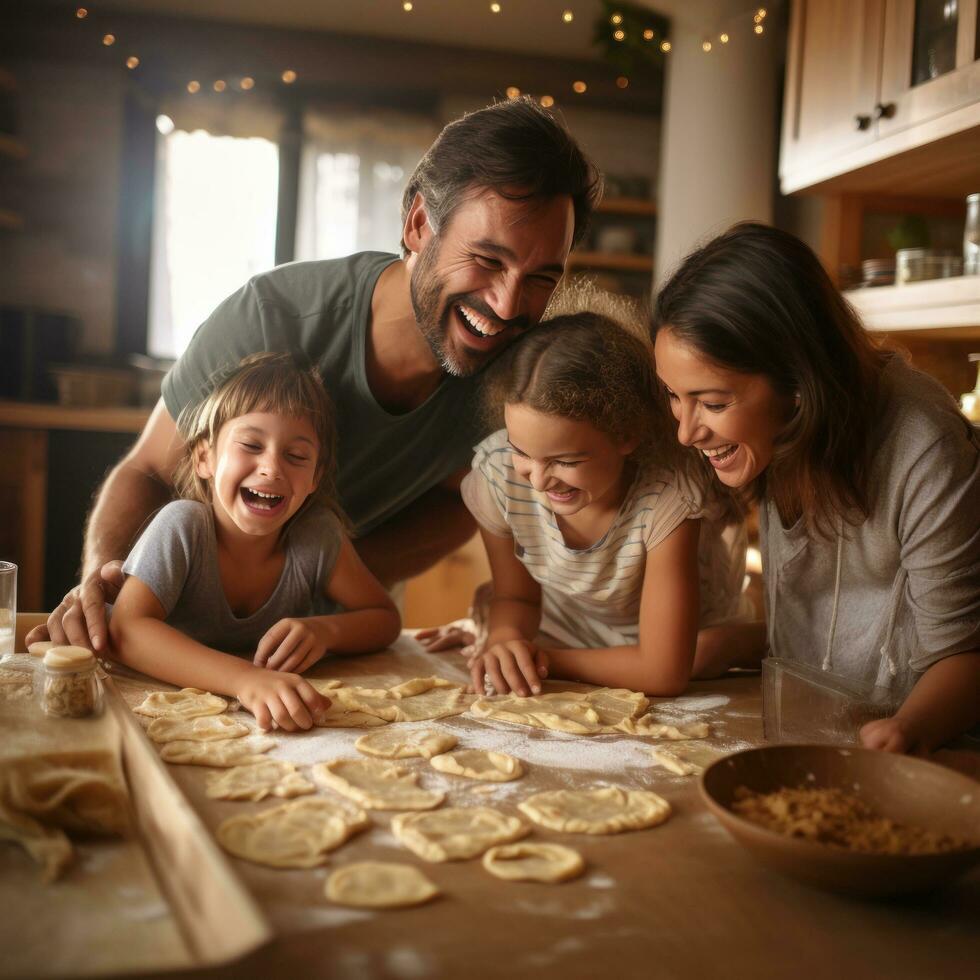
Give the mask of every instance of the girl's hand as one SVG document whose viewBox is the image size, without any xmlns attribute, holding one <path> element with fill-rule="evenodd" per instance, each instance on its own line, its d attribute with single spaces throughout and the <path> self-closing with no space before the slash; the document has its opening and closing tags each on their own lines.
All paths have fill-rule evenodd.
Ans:
<svg viewBox="0 0 980 980">
<path fill-rule="evenodd" d="M 268 630 L 259 642 L 253 662 L 256 666 L 276 671 L 300 674 L 320 660 L 327 651 L 326 644 L 318 635 L 309 622 L 301 618 L 286 618 L 281 620 Z"/>
<path fill-rule="evenodd" d="M 546 653 L 531 642 L 521 639 L 495 643 L 470 661 L 471 681 L 474 693 L 484 693 L 486 677 L 498 695 L 512 692 L 522 697 L 541 692 L 540 680 L 547 676 L 549 660 Z"/>
<path fill-rule="evenodd" d="M 236 686 L 234 694 L 243 706 L 252 713 L 261 729 L 267 731 L 275 727 L 287 731 L 308 730 L 313 726 L 315 718 L 324 712 L 331 704 L 330 700 L 319 693 L 306 680 L 295 674 L 252 668 L 243 674 L 243 678 Z"/>
<path fill-rule="evenodd" d="M 914 749 L 916 740 L 911 733 L 907 724 L 896 715 L 867 723 L 860 729 L 860 737 L 861 743 L 865 748 L 901 754 L 908 753 Z"/>
<path fill-rule="evenodd" d="M 476 636 L 467 626 L 471 626 L 473 622 L 466 620 L 460 620 L 442 626 L 419 630 L 415 635 L 415 639 L 430 652 L 441 652 L 470 646 L 474 644 Z"/>
</svg>

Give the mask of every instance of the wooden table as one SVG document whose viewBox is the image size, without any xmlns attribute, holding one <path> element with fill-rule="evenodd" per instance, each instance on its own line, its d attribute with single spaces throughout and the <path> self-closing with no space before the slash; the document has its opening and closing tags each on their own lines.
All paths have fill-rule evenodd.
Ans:
<svg viewBox="0 0 980 980">
<path fill-rule="evenodd" d="M 649 741 L 611 736 L 583 740 L 499 724 L 490 730 L 474 719 L 460 717 L 432 723 L 456 732 L 462 744 L 498 744 L 529 762 L 529 774 L 506 790 L 502 801 L 455 789 L 449 802 L 486 803 L 514 813 L 514 803 L 540 789 L 600 782 L 655 790 L 669 801 L 675 813 L 666 824 L 646 831 L 602 838 L 556 834 L 536 828 L 531 838 L 561 841 L 581 850 L 589 865 L 584 878 L 563 885 L 517 884 L 492 879 L 476 861 L 429 865 L 397 846 L 386 830 L 389 814 L 372 813 L 377 829 L 352 841 L 331 860 L 333 865 L 369 857 L 421 864 L 445 896 L 419 909 L 367 913 L 329 905 L 321 892 L 328 868 L 307 872 L 275 871 L 233 861 L 279 934 L 277 940 L 244 960 L 226 967 L 171 976 L 221 978 L 284 976 L 338 978 L 477 978 L 507 976 L 571 980 L 600 977 L 730 978 L 803 976 L 807 978 L 975 976 L 980 948 L 980 873 L 975 872 L 936 896 L 892 902 L 857 901 L 817 891 L 763 869 L 725 832 L 700 802 L 695 779 L 675 776 L 645 762 Z M 711 744 L 720 752 L 762 743 L 760 687 L 757 675 L 694 683 L 685 699 L 665 703 L 660 710 L 711 721 Z M 410 638 L 403 636 L 392 653 L 330 662 L 331 675 L 388 682 L 436 673 L 451 679 L 464 679 L 458 656 L 427 655 Z M 170 768 L 208 825 L 243 804 L 210 804 L 202 796 L 204 773 L 192 766 Z M 329 733 L 332 754 L 354 755 L 352 732 Z M 977 774 L 980 753 L 946 753 L 945 760 Z M 452 778 L 425 771 L 423 782 L 439 787 Z M 275 754 L 291 756 L 289 744 Z"/>
</svg>

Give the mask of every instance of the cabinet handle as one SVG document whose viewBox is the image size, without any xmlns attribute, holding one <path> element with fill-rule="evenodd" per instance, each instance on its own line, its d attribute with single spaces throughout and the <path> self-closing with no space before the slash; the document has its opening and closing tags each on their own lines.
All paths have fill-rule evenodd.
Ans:
<svg viewBox="0 0 980 980">
<path fill-rule="evenodd" d="M 862 131 L 866 130 L 870 127 L 872 119 L 870 115 L 861 114 L 854 116 L 857 130 Z"/>
<path fill-rule="evenodd" d="M 879 102 L 875 107 L 874 116 L 877 121 L 883 118 L 891 118 L 895 115 L 896 106 L 894 102 L 884 103 Z"/>
</svg>

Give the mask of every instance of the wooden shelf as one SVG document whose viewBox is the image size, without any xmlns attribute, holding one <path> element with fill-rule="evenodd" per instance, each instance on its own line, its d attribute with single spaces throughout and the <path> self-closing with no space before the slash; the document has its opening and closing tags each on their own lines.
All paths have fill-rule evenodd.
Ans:
<svg viewBox="0 0 980 980">
<path fill-rule="evenodd" d="M 848 290 L 844 295 L 859 314 L 868 330 L 881 332 L 898 331 L 931 331 L 933 336 L 980 338 L 980 276 L 964 276 L 893 286 Z"/>
<path fill-rule="evenodd" d="M 653 273 L 653 258 L 647 255 L 623 254 L 579 251 L 570 253 L 568 264 L 571 269 L 591 268 L 615 271 Z"/>
<path fill-rule="evenodd" d="M 141 432 L 150 414 L 151 409 L 124 406 L 90 407 L 77 407 L 48 403 L 34 403 L 10 401 L 0 401 L 0 428 L 83 430 L 113 432 Z"/>
<path fill-rule="evenodd" d="M 654 216 L 657 212 L 657 206 L 655 201 L 641 198 L 612 197 L 603 199 L 595 210 L 600 213 L 643 216 Z"/>
<path fill-rule="evenodd" d="M 0 133 L 0 156 L 5 156 L 13 159 L 22 160 L 28 156 L 28 151 L 27 146 L 24 142 L 17 138 L 9 135 Z"/>
</svg>

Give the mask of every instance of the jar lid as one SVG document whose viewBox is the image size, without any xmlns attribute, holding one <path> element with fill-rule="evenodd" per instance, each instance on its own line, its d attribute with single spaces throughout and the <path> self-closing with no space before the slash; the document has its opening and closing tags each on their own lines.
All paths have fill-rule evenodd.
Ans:
<svg viewBox="0 0 980 980">
<path fill-rule="evenodd" d="M 43 655 L 43 663 L 46 668 L 57 670 L 79 670 L 94 667 L 95 659 L 91 651 L 84 647 L 72 646 L 54 646 Z"/>
<path fill-rule="evenodd" d="M 44 657 L 47 652 L 59 645 L 52 641 L 38 641 L 29 645 L 28 652 L 32 657 Z"/>
</svg>

